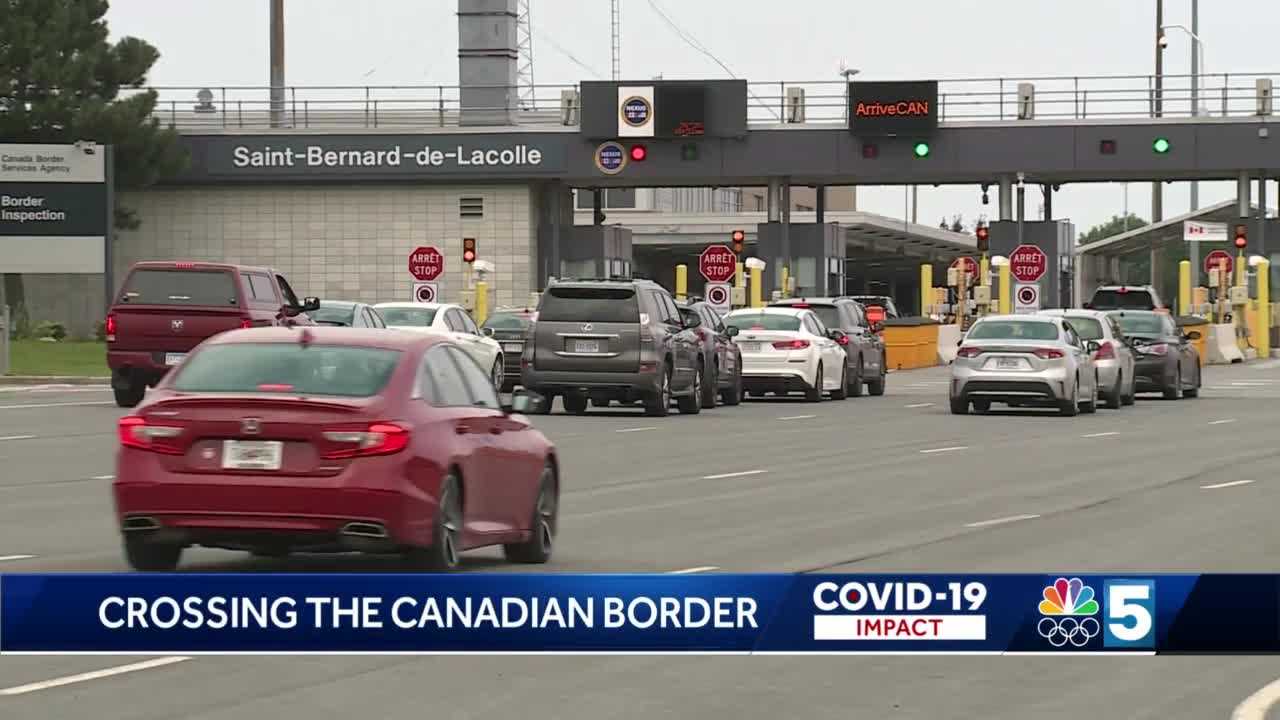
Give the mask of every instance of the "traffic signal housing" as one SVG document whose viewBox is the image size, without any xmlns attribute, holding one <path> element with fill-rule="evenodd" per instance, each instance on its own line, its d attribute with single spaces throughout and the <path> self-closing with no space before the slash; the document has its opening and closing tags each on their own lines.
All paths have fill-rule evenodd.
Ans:
<svg viewBox="0 0 1280 720">
<path fill-rule="evenodd" d="M 977 250 L 981 253 L 987 253 L 989 249 L 989 229 L 984 225 L 979 225 L 975 230 Z"/>
<path fill-rule="evenodd" d="M 474 263 L 477 258 L 476 240 L 473 238 L 463 238 L 463 247 L 462 258 L 464 262 L 469 264 Z"/>
<path fill-rule="evenodd" d="M 642 162 L 647 159 L 648 152 L 646 146 L 642 144 L 638 144 L 630 147 L 629 154 L 631 161 L 638 162 Z"/>
<path fill-rule="evenodd" d="M 1235 226 L 1234 241 L 1235 248 L 1242 250 L 1246 248 L 1248 244 L 1247 237 L 1247 225 L 1239 224 Z"/>
<path fill-rule="evenodd" d="M 913 153 L 916 158 L 924 158 L 928 157 L 931 151 L 930 145 L 926 142 L 920 141 L 913 145 Z"/>
<path fill-rule="evenodd" d="M 744 249 L 745 233 L 743 230 L 733 230 L 731 238 L 733 252 L 741 257 Z"/>
</svg>

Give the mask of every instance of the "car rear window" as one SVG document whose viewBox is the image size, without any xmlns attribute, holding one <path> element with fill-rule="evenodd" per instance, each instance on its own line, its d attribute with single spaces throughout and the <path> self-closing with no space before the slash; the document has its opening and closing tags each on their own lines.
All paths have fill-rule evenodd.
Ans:
<svg viewBox="0 0 1280 720">
<path fill-rule="evenodd" d="M 635 290 L 631 288 L 581 287 L 553 287 L 544 292 L 537 321 L 564 322 L 639 323 L 639 305 Z"/>
<path fill-rule="evenodd" d="M 801 325 L 800 317 L 788 314 L 746 313 L 738 315 L 731 314 L 724 319 L 725 326 L 736 327 L 741 331 L 751 330 L 798 331 Z"/>
<path fill-rule="evenodd" d="M 1143 313 L 1128 313 L 1114 315 L 1122 331 L 1127 335 L 1153 335 L 1172 334 L 1174 329 L 1172 321 L 1167 316 L 1153 313 L 1149 314 Z"/>
<path fill-rule="evenodd" d="M 814 312 L 828 329 L 840 329 L 843 325 L 837 308 L 832 305 L 809 305 L 808 308 Z"/>
<path fill-rule="evenodd" d="M 174 269 L 157 269 L 136 269 L 128 279 L 120 297 L 122 303 L 159 305 L 234 306 L 239 304 L 238 292 L 233 276 L 230 272 L 218 270 Z"/>
<path fill-rule="evenodd" d="M 437 308 L 388 307 L 378 308 L 378 310 L 387 326 L 430 327 L 437 312 Z"/>
<path fill-rule="evenodd" d="M 210 346 L 195 353 L 182 364 L 173 380 L 172 388 L 183 392 L 206 393 L 254 393 L 268 391 L 314 396 L 369 397 L 379 394 L 387 384 L 400 359 L 400 350 L 333 345 L 306 345 L 290 343 L 236 343 Z"/>
<path fill-rule="evenodd" d="M 497 313 L 489 317 L 485 322 L 483 327 L 491 328 L 497 330 L 525 330 L 531 325 L 530 321 L 526 315 L 521 313 Z"/>
<path fill-rule="evenodd" d="M 1146 291 L 1130 291 L 1122 292 L 1114 290 L 1100 290 L 1095 293 L 1091 302 L 1091 306 L 1098 309 L 1154 309 L 1154 304 L 1150 293 Z"/>
<path fill-rule="evenodd" d="M 350 326 L 354 323 L 355 307 L 350 305 L 322 304 L 319 310 L 307 313 L 316 323 L 327 324 L 339 324 L 345 326 Z"/>
<path fill-rule="evenodd" d="M 1070 325 L 1075 329 L 1077 334 L 1081 339 L 1086 341 L 1093 340 L 1100 340 L 1104 337 L 1102 324 L 1098 319 L 1090 317 L 1080 316 L 1069 316 L 1065 318 Z"/>
<path fill-rule="evenodd" d="M 1013 320 L 1007 321 L 981 321 L 974 326 L 967 335 L 967 339 L 984 340 L 1031 340 L 1050 341 L 1059 339 L 1059 333 L 1056 324 L 1048 322 L 1022 321 Z"/>
</svg>

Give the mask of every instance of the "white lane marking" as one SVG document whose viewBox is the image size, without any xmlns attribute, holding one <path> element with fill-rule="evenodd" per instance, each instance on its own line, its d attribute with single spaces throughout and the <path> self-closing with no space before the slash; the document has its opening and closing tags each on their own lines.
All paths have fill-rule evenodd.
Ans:
<svg viewBox="0 0 1280 720">
<path fill-rule="evenodd" d="M 1280 701 L 1280 679 L 1277 679 L 1252 694 L 1240 703 L 1234 710 L 1231 716 L 1231 720 L 1265 720 L 1269 710 Z"/>
<path fill-rule="evenodd" d="M 912 409 L 919 408 L 930 407 L 934 405 L 934 403 L 917 403 L 913 404 L 910 404 L 903 407 Z"/>
<path fill-rule="evenodd" d="M 115 476 L 110 474 L 104 475 L 94 476 L 90 479 L 95 480 L 111 480 L 115 478 Z"/>
<path fill-rule="evenodd" d="M 713 480 L 749 476 L 767 473 L 770 471 L 759 469 L 757 470 L 753 470 L 727 473 L 704 476 L 700 479 L 707 480 Z"/>
<path fill-rule="evenodd" d="M 784 416 L 776 418 L 780 421 L 800 420 L 807 419 L 812 419 L 818 416 L 814 415 L 796 415 L 794 416 Z"/>
<path fill-rule="evenodd" d="M 68 676 L 7 688 L 0 690 L 0 695 L 13 696 L 84 682 L 175 664 L 192 659 L 185 656 L 165 657 Z"/>
<path fill-rule="evenodd" d="M 656 426 L 649 426 L 645 427 L 629 428 L 619 429 L 614 432 L 621 433 L 627 433 L 649 431 L 658 429 Z"/>
<path fill-rule="evenodd" d="M 670 572 L 667 574 L 693 574 L 712 571 L 719 569 L 718 566 L 699 566 Z"/>
<path fill-rule="evenodd" d="M 1254 480 L 1237 480 L 1239 481 L 1234 481 L 1208 485 L 1201 486 L 1201 489 L 1218 489 L 1246 485 L 1255 482 Z"/>
<path fill-rule="evenodd" d="M 1212 425 L 1219 425 L 1233 423 L 1237 421 L 1233 417 L 1228 419 L 1223 419 L 1211 421 L 1207 424 Z"/>
<path fill-rule="evenodd" d="M 971 523 L 966 524 L 965 527 L 972 528 L 985 527 L 1027 520 L 1039 518 L 1041 516 L 1037 514 L 1026 514 L 999 518 Z"/>
<path fill-rule="evenodd" d="M 1118 432 L 1113 431 L 1111 432 L 1103 432 L 1087 434 L 1080 436 L 1083 438 L 1097 438 L 1113 436 L 1121 434 Z"/>
<path fill-rule="evenodd" d="M 922 454 L 928 454 L 948 452 L 968 449 L 968 446 L 953 446 L 951 447 L 946 447 L 922 450 L 918 451 Z"/>
<path fill-rule="evenodd" d="M 35 439 L 37 437 L 33 435 L 15 435 L 11 436 L 0 436 L 0 441 L 23 440 L 31 439 Z"/>
<path fill-rule="evenodd" d="M 95 406 L 112 405 L 116 403 L 109 401 L 103 401 L 99 402 L 73 402 L 51 403 L 16 404 L 0 405 L 0 410 L 25 409 L 34 409 L 58 407 L 89 406 Z"/>
<path fill-rule="evenodd" d="M 35 555 L 7 555 L 3 556 L 0 556 L 0 562 L 17 561 L 21 560 L 32 559 L 36 557 Z"/>
</svg>

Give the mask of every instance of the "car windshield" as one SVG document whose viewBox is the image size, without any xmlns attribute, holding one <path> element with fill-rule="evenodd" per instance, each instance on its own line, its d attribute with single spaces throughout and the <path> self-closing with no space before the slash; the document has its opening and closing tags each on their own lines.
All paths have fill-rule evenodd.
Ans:
<svg viewBox="0 0 1280 720">
<path fill-rule="evenodd" d="M 531 323 L 527 315 L 523 313 L 509 312 L 502 312 L 491 315 L 485 322 L 482 327 L 498 330 L 525 330 L 529 327 Z"/>
<path fill-rule="evenodd" d="M 1145 335 L 1156 336 L 1173 334 L 1172 322 L 1167 316 L 1154 313 L 1117 313 L 1113 314 L 1125 335 Z"/>
<path fill-rule="evenodd" d="M 1142 291 L 1097 290 L 1091 302 L 1091 306 L 1098 309 L 1155 309 L 1150 293 Z"/>
<path fill-rule="evenodd" d="M 1078 336 L 1085 341 L 1096 340 L 1100 340 L 1104 338 L 1102 323 L 1096 318 L 1084 316 L 1068 316 L 1064 319 L 1075 329 Z"/>
<path fill-rule="evenodd" d="M 383 391 L 399 361 L 401 353 L 396 350 L 334 345 L 304 345 L 297 343 L 235 343 L 210 346 L 196 352 L 180 366 L 171 386 L 177 391 L 198 393 L 254 393 L 268 391 L 310 396 L 370 397 Z"/>
<path fill-rule="evenodd" d="M 736 314 L 732 313 L 724 318 L 724 324 L 729 327 L 737 327 L 740 331 L 753 330 L 796 331 L 800 330 L 801 322 L 798 316 L 789 314 L 749 313 Z"/>
<path fill-rule="evenodd" d="M 393 326 L 430 327 L 437 312 L 436 308 L 402 307 L 384 307 L 377 308 L 387 326 Z"/>
<path fill-rule="evenodd" d="M 1054 323 L 1046 322 L 1011 320 L 989 320 L 978 322 L 969 332 L 966 339 L 983 340 L 1027 340 L 1050 341 L 1057 340 L 1059 336 L 1057 327 Z"/>
<path fill-rule="evenodd" d="M 232 273 L 219 270 L 139 269 L 130 275 L 120 297 L 120 302 L 136 304 L 169 305 L 238 306 L 238 294 Z"/>
<path fill-rule="evenodd" d="M 319 309 L 308 314 L 315 323 L 348 326 L 353 325 L 355 314 L 355 306 L 343 303 L 322 303 Z"/>
<path fill-rule="evenodd" d="M 561 322 L 640 323 L 639 305 L 635 290 L 629 287 L 553 287 L 544 292 L 537 321 Z"/>
</svg>

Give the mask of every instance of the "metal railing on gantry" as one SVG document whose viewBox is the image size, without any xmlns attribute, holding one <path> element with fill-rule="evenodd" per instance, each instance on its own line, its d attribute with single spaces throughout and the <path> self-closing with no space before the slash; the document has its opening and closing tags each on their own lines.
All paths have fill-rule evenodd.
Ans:
<svg viewBox="0 0 1280 720">
<path fill-rule="evenodd" d="M 269 86 L 191 87 L 153 87 L 157 95 L 156 117 L 165 125 L 189 132 L 230 130 L 303 129 L 322 131 L 346 128 L 431 130 L 464 127 L 575 127 L 579 116 L 574 85 L 537 85 L 522 101 L 514 90 L 504 94 L 513 99 L 509 107 L 467 107 L 465 124 L 459 86 L 419 85 L 411 86 L 285 86 L 282 100 L 273 105 Z M 947 79 L 939 81 L 938 114 L 941 123 L 1007 122 L 1021 119 L 1027 114 L 1019 85 L 1030 82 L 1034 87 L 1034 119 L 1045 121 L 1140 119 L 1160 115 L 1166 118 L 1247 118 L 1270 113 L 1270 97 L 1260 99 L 1258 81 L 1280 77 L 1280 73 L 1222 73 L 1199 76 L 1198 92 L 1193 93 L 1191 75 L 1164 75 L 1159 89 L 1154 75 Z M 812 126 L 837 126 L 846 123 L 846 89 L 843 81 L 748 82 L 748 124 L 757 127 L 797 122 Z"/>
</svg>

